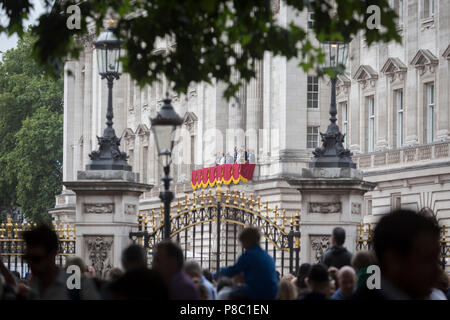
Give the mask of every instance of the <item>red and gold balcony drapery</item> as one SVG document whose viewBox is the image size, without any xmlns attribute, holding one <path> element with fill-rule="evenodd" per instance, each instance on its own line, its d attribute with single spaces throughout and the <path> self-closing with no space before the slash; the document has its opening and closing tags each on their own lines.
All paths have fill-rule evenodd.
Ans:
<svg viewBox="0 0 450 320">
<path fill-rule="evenodd" d="M 225 164 L 221 165 L 192 171 L 191 180 L 191 185 L 194 190 L 201 187 L 204 188 L 209 187 L 213 187 L 219 181 L 224 184 L 228 185 L 232 183 L 237 184 L 241 181 L 246 182 L 252 180 L 255 167 L 255 163 L 245 163 L 243 164 L 237 163 L 233 164 Z"/>
</svg>

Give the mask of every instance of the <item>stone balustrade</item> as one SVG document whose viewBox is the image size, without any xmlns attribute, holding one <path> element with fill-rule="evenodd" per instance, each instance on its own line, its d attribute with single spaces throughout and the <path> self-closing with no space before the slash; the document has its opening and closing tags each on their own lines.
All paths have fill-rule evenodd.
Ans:
<svg viewBox="0 0 450 320">
<path fill-rule="evenodd" d="M 354 155 L 351 159 L 356 163 L 358 168 L 362 170 L 374 168 L 390 167 L 400 165 L 407 165 L 410 163 L 415 163 L 423 161 L 429 161 L 449 158 L 449 148 L 450 142 L 446 141 L 447 142 L 438 142 L 430 144 L 413 146 L 394 149 Z"/>
</svg>

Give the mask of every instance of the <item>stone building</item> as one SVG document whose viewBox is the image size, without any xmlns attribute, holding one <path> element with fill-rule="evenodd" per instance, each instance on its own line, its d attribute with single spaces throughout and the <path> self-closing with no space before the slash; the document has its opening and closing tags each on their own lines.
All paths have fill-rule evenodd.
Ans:
<svg viewBox="0 0 450 320">
<path fill-rule="evenodd" d="M 382 215 L 395 208 L 425 209 L 443 224 L 450 223 L 450 111 L 450 2 L 433 0 L 391 0 L 399 15 L 398 28 L 403 42 L 367 46 L 362 33 L 351 41 L 347 73 L 339 77 L 337 85 L 338 119 L 340 130 L 346 134 L 345 144 L 354 154 L 353 159 L 367 181 L 377 184 L 375 189 L 366 193 L 359 203 L 340 207 L 338 211 L 329 213 L 338 221 L 342 210 L 353 211 L 347 224 L 348 238 L 347 246 L 353 251 L 358 221 L 375 222 Z M 224 84 L 193 84 L 183 96 L 169 95 L 176 110 L 184 119 L 182 140 L 175 149 L 173 172 L 176 195 L 182 198 L 191 193 L 190 176 L 193 169 L 211 166 L 217 152 L 232 152 L 234 146 L 255 149 L 257 164 L 253 181 L 232 187 L 259 195 L 262 201 L 286 210 L 290 214 L 300 209 L 303 217 L 309 214 L 300 192 L 291 182 L 302 178 L 302 169 L 307 168 L 314 148 L 320 144 L 320 132 L 325 132 L 329 121 L 330 79 L 318 79 L 313 72 L 307 74 L 298 66 L 299 60 L 288 60 L 268 54 L 256 65 L 257 78 L 244 86 L 237 98 L 227 102 L 222 96 Z M 101 80 L 97 71 L 96 54 L 92 47 L 93 37 L 86 37 L 84 51 L 78 60 L 68 60 L 64 69 L 73 71 L 72 75 L 65 74 L 64 103 L 64 182 L 76 179 L 77 171 L 84 169 L 89 160 L 88 154 L 98 146 L 96 136 L 101 136 L 105 123 L 107 93 L 106 82 Z M 141 89 L 124 73 L 119 81 L 115 81 L 113 95 L 115 130 L 122 138 L 121 149 L 129 154 L 129 163 L 140 176 L 140 181 L 156 185 L 151 192 L 144 193 L 140 200 L 139 210 L 144 211 L 161 206 L 158 196 L 162 171 L 158 161 L 153 138 L 149 130 L 149 116 L 159 108 L 169 88 L 166 80 Z M 302 259 L 312 261 L 327 245 L 332 226 L 315 221 L 315 232 L 302 237 Z M 292 20 L 307 29 L 314 23 L 313 14 L 306 11 L 298 15 L 281 1 L 272 1 L 279 23 L 284 26 Z M 58 221 L 72 221 L 75 213 L 75 195 L 68 189 L 56 198 L 56 207 L 50 211 Z M 162 39 L 154 52 L 159 55 L 172 45 Z M 332 201 L 340 201 L 338 195 L 330 195 Z"/>
</svg>

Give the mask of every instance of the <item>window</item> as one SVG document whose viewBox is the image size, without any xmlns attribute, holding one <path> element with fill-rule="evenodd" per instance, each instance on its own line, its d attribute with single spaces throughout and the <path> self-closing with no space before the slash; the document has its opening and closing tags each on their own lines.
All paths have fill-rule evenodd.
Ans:
<svg viewBox="0 0 450 320">
<path fill-rule="evenodd" d="M 375 139 L 375 118 L 374 101 L 374 97 L 372 96 L 367 98 L 368 102 L 368 128 L 367 143 L 367 151 L 370 152 L 374 151 Z"/>
<path fill-rule="evenodd" d="M 391 195 L 391 210 L 396 210 L 401 209 L 401 195 L 397 193 Z"/>
<path fill-rule="evenodd" d="M 396 137 L 396 146 L 400 148 L 403 144 L 403 140 L 404 134 L 403 129 L 404 111 L 404 107 L 403 90 L 397 90 L 393 92 L 395 92 L 396 114 L 396 131 L 395 129 Z"/>
<path fill-rule="evenodd" d="M 314 27 L 314 13 L 310 11 L 308 11 L 308 29 L 313 29 Z"/>
<path fill-rule="evenodd" d="M 426 116 L 426 139 L 427 143 L 431 143 L 434 139 L 435 123 L 434 117 L 435 119 L 435 98 L 434 83 L 431 83 L 426 85 L 427 95 Z"/>
<path fill-rule="evenodd" d="M 403 10 L 404 0 L 394 0 L 394 10 L 398 16 L 397 24 L 399 25 L 403 25 Z"/>
<path fill-rule="evenodd" d="M 434 15 L 434 0 L 423 0 L 422 4 L 423 4 L 422 12 L 423 12 L 422 16 L 424 19 L 428 18 L 432 18 Z"/>
<path fill-rule="evenodd" d="M 148 146 L 144 146 L 143 149 L 143 155 L 142 174 L 142 178 L 141 178 L 143 183 L 147 183 L 148 161 Z"/>
<path fill-rule="evenodd" d="M 316 76 L 308 76 L 307 79 L 307 108 L 318 108 L 318 77 Z"/>
<path fill-rule="evenodd" d="M 342 134 L 344 134 L 344 145 L 346 149 L 348 146 L 348 135 L 347 137 L 348 131 L 348 119 L 347 102 L 342 102 L 341 105 L 341 120 Z"/>
<path fill-rule="evenodd" d="M 307 128 L 307 148 L 315 148 L 318 146 L 319 142 L 319 127 L 315 127 L 309 126 Z"/>
<path fill-rule="evenodd" d="M 132 149 L 131 148 L 128 152 L 128 163 L 132 166 L 134 166 L 134 150 Z"/>
<path fill-rule="evenodd" d="M 372 201 L 371 197 L 365 197 L 366 211 L 365 215 L 372 215 Z"/>
</svg>

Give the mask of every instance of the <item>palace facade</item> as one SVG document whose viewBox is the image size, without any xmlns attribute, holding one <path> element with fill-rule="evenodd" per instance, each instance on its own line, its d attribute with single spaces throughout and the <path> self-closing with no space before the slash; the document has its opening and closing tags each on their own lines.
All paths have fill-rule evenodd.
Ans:
<svg viewBox="0 0 450 320">
<path fill-rule="evenodd" d="M 366 193 L 358 213 L 365 222 L 375 222 L 382 215 L 396 208 L 424 209 L 437 217 L 441 224 L 450 225 L 450 2 L 433 0 L 391 0 L 399 15 L 398 31 L 402 36 L 402 43 L 377 44 L 368 47 L 362 33 L 352 40 L 346 74 L 339 76 L 337 85 L 338 119 L 340 129 L 345 135 L 345 144 L 353 153 L 353 160 L 362 171 L 365 180 L 376 183 L 375 190 Z M 210 166 L 214 161 L 216 153 L 232 153 L 234 146 L 252 149 L 256 155 L 256 166 L 253 180 L 231 188 L 258 195 L 272 207 L 277 206 L 291 214 L 298 210 L 307 215 L 308 207 L 301 208 L 301 193 L 287 181 L 301 178 L 302 168 L 307 168 L 313 151 L 320 143 L 320 132 L 325 132 L 329 123 L 330 79 L 320 79 L 312 72 L 307 74 L 298 66 L 299 60 L 287 60 L 267 53 L 256 67 L 257 77 L 240 90 L 238 97 L 228 102 L 222 96 L 224 88 L 222 83 L 192 85 L 184 96 L 169 95 L 178 114 L 184 118 L 183 133 L 175 151 L 172 172 L 176 196 L 183 198 L 192 192 L 190 180 L 192 170 Z M 77 171 L 84 170 L 89 160 L 89 153 L 97 148 L 97 136 L 101 136 L 104 128 L 107 102 L 106 81 L 102 81 L 97 71 L 96 56 L 91 37 L 84 38 L 86 48 L 78 60 L 68 60 L 64 69 L 72 71 L 72 76 L 65 72 L 64 101 L 64 181 L 76 180 Z M 155 185 L 153 189 L 141 197 L 139 211 L 147 211 L 160 206 L 159 192 L 162 169 L 158 161 L 153 137 L 149 129 L 149 116 L 160 107 L 169 87 L 165 81 L 140 89 L 126 73 L 113 85 L 114 127 L 121 139 L 121 149 L 129 155 L 129 163 L 140 176 L 141 182 Z M 298 15 L 281 1 L 272 1 L 280 25 L 294 21 L 308 30 L 314 22 L 313 14 L 306 11 Z M 62 194 L 57 196 L 55 208 L 50 210 L 56 220 L 72 221 L 75 214 L 75 194 L 69 190 L 63 190 Z M 330 234 L 326 229 L 306 243 L 309 257 L 315 257 L 314 244 Z M 167 51 L 172 44 L 162 39 L 156 48 L 155 55 Z"/>
</svg>

